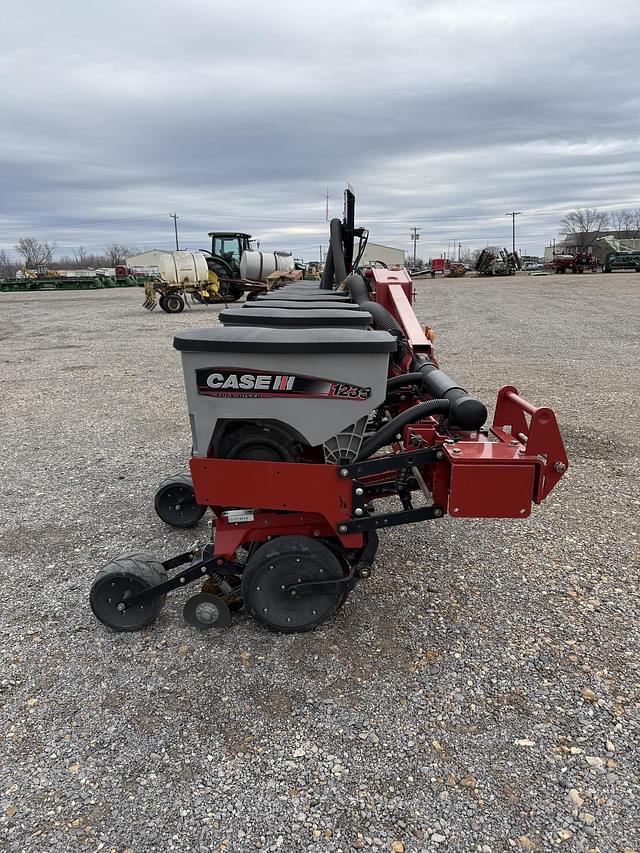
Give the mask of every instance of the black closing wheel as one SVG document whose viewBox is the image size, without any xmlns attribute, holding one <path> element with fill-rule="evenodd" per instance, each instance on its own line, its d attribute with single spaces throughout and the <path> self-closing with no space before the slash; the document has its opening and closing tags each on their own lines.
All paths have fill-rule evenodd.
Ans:
<svg viewBox="0 0 640 853">
<path fill-rule="evenodd" d="M 183 298 L 177 294 L 164 294 L 159 299 L 159 304 L 162 310 L 166 311 L 168 313 L 179 313 L 183 311 L 185 306 Z"/>
<path fill-rule="evenodd" d="M 208 507 L 199 505 L 196 501 L 195 493 L 192 480 L 189 472 L 182 472 L 164 480 L 157 489 L 154 500 L 154 505 L 157 515 L 166 523 L 174 527 L 187 528 L 195 526 L 205 513 Z"/>
<path fill-rule="evenodd" d="M 284 536 L 273 539 L 259 547 L 248 561 L 242 575 L 242 595 L 245 608 L 256 620 L 272 630 L 284 633 L 302 632 L 311 630 L 334 614 L 345 599 L 346 586 L 329 584 L 321 591 L 306 591 L 301 588 L 295 590 L 292 585 L 309 582 L 319 582 L 343 579 L 344 573 L 341 563 L 332 551 L 320 542 L 304 536 Z"/>
<path fill-rule="evenodd" d="M 167 575 L 161 563 L 155 558 L 147 554 L 135 553 L 118 557 L 110 562 L 98 572 L 90 591 L 90 605 L 94 614 L 99 621 L 116 631 L 134 631 L 139 630 L 153 622 L 164 606 L 166 595 L 162 594 L 144 600 L 130 607 L 126 607 L 127 598 L 146 589 L 153 587 L 167 580 Z"/>
<path fill-rule="evenodd" d="M 221 597 L 211 593 L 202 592 L 188 599 L 183 610 L 183 615 L 186 622 L 199 630 L 204 630 L 214 628 L 219 630 L 227 627 L 231 622 L 231 614 L 229 606 Z"/>
</svg>

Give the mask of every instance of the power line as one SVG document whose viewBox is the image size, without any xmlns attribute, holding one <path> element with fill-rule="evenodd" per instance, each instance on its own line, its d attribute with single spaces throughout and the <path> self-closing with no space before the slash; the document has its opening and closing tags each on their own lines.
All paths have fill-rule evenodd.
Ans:
<svg viewBox="0 0 640 853">
<path fill-rule="evenodd" d="M 34 233 L 47 231 L 78 230 L 98 225 L 113 225 L 124 223 L 159 221 L 163 215 L 142 216 L 97 220 L 83 220 L 73 223 L 54 223 L 43 225 L 0 225 L 0 234 L 21 234 L 27 231 Z M 294 216 L 280 217 L 257 216 L 249 212 L 228 212 L 226 219 L 243 220 L 257 226 L 263 223 L 284 223 L 292 225 L 310 225 L 323 226 L 323 221 L 319 218 L 302 218 Z M 501 215 L 497 214 L 464 214 L 453 216 L 446 216 L 435 214 L 430 216 L 419 214 L 420 221 L 438 223 L 457 223 L 499 220 Z M 359 218 L 364 222 L 379 225 L 394 225 L 403 226 L 406 221 L 405 217 L 391 218 L 378 218 L 361 213 Z M 564 211 L 555 210 L 520 213 L 527 218 L 545 216 L 562 216 Z M 186 213 L 179 218 L 195 220 L 210 220 L 214 218 L 207 213 Z"/>
</svg>

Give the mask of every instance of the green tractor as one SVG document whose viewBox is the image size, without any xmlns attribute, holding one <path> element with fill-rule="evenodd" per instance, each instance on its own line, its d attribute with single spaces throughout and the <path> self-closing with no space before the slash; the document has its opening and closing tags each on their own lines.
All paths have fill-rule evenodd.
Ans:
<svg viewBox="0 0 640 853">
<path fill-rule="evenodd" d="M 201 249 L 207 256 L 207 262 L 209 270 L 217 275 L 220 282 L 219 295 L 227 301 L 237 301 L 243 295 L 245 288 L 241 282 L 233 280 L 241 280 L 240 267 L 240 260 L 243 253 L 252 249 L 251 242 L 251 235 L 243 233 L 225 232 L 209 232 L 208 235 L 211 239 L 211 251 Z"/>
</svg>

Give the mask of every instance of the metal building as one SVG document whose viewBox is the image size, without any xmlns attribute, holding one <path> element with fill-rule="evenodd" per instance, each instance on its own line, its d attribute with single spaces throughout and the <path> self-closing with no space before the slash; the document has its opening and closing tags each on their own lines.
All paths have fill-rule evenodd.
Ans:
<svg viewBox="0 0 640 853">
<path fill-rule="evenodd" d="M 360 262 L 361 266 L 371 265 L 377 261 L 382 262 L 388 267 L 399 266 L 404 266 L 405 262 L 405 251 L 401 249 L 369 242 L 366 247 L 362 258 Z"/>
</svg>

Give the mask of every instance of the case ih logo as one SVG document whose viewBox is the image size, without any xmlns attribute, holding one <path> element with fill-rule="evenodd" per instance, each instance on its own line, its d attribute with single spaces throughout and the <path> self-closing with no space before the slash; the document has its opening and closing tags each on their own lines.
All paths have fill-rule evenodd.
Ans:
<svg viewBox="0 0 640 853">
<path fill-rule="evenodd" d="M 321 378 L 295 374 L 278 374 L 262 371 L 225 368 L 203 368 L 196 370 L 196 381 L 199 395 L 218 397 L 295 397 L 356 400 L 360 401 L 368 399 L 371 394 L 371 389 Z"/>
</svg>

